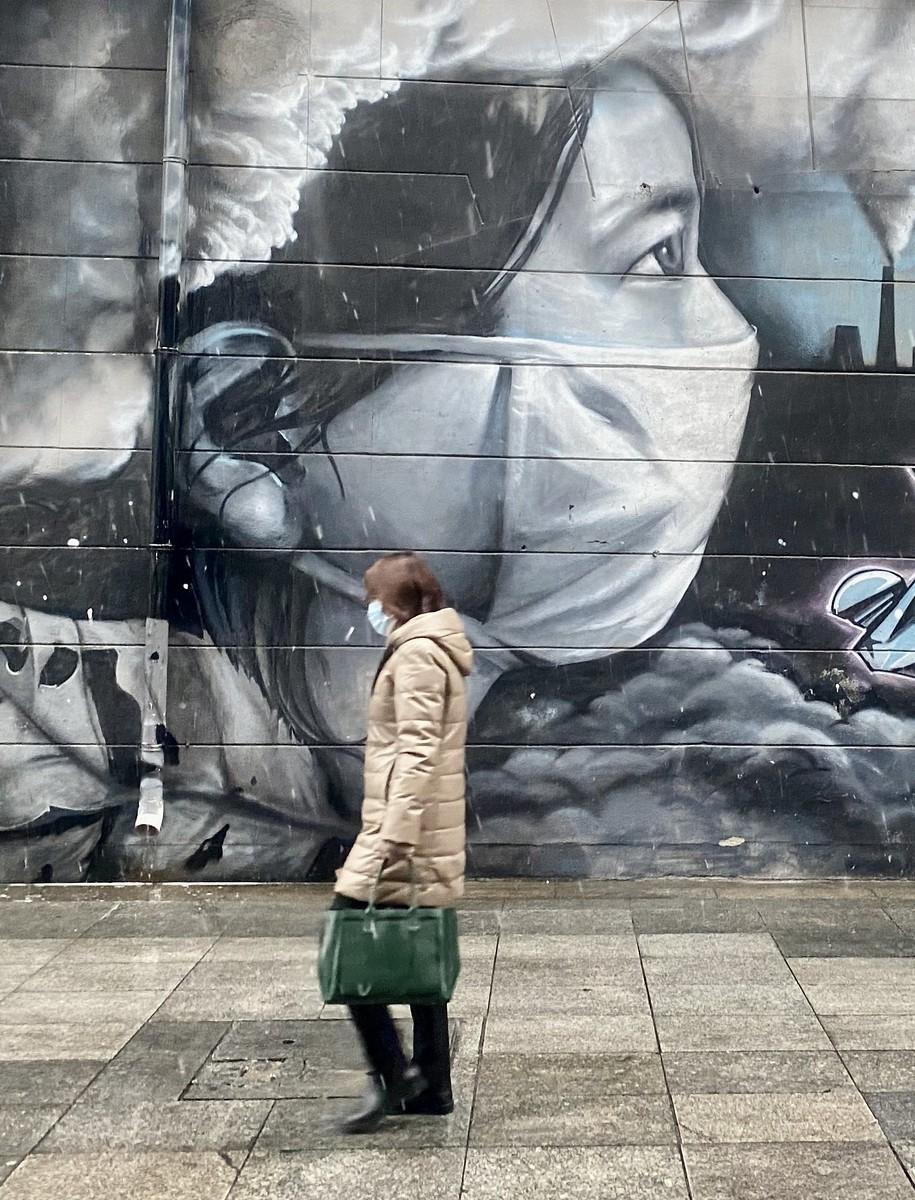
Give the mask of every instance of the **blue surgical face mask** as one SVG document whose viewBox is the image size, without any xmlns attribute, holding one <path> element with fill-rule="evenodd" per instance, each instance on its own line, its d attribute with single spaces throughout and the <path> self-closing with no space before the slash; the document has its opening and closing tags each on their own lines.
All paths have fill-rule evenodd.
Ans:
<svg viewBox="0 0 915 1200">
<path fill-rule="evenodd" d="M 381 602 L 377 599 L 371 601 L 367 608 L 367 618 L 372 628 L 381 636 L 385 636 L 389 633 L 393 623 L 393 619 L 389 615 L 384 612 Z"/>
</svg>

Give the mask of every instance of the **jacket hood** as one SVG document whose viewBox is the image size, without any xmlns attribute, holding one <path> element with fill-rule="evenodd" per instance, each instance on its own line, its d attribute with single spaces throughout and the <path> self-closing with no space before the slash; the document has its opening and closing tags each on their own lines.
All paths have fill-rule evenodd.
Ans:
<svg viewBox="0 0 915 1200">
<path fill-rule="evenodd" d="M 393 631 L 388 638 L 388 643 L 393 647 L 415 638 L 426 638 L 434 640 L 447 652 L 463 675 L 468 676 L 471 672 L 473 661 L 473 650 L 467 637 L 459 614 L 452 608 L 445 608 L 437 611 L 418 615 Z"/>
</svg>

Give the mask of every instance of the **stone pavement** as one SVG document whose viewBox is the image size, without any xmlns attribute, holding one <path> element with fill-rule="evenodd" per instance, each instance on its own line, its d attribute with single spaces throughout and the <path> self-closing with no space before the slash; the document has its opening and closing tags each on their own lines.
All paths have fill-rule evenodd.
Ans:
<svg viewBox="0 0 915 1200">
<path fill-rule="evenodd" d="M 915 1200 L 915 1056 L 915 884 L 755 884 L 684 882 L 567 885 L 476 884 L 462 912 L 464 972 L 452 1011 L 457 1112 L 449 1119 L 402 1118 L 369 1140 L 340 1139 L 333 1122 L 363 1085 L 362 1067 L 349 1025 L 321 1003 L 315 980 L 316 937 L 327 895 L 321 888 L 7 888 L 0 903 L 0 1200 L 90 1200 L 124 1196 L 134 1200 L 362 1200 L 616 1200 Z"/>
</svg>

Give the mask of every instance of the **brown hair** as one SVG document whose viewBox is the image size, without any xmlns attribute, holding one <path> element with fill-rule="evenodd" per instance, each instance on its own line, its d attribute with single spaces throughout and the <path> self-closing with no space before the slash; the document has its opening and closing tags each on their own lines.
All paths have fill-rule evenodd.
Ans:
<svg viewBox="0 0 915 1200">
<path fill-rule="evenodd" d="M 411 552 L 398 552 L 386 555 L 376 561 L 365 573 L 364 582 L 366 590 L 370 597 L 380 600 L 386 612 L 397 619 L 399 625 L 420 614 L 437 611 L 446 606 L 441 587 L 425 560 L 418 554 Z"/>
</svg>

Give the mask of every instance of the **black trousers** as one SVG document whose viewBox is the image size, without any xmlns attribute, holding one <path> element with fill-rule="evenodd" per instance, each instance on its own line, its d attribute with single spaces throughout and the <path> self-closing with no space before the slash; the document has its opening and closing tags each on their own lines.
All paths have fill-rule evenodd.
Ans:
<svg viewBox="0 0 915 1200">
<path fill-rule="evenodd" d="M 413 1060 L 423 1073 L 431 1091 L 450 1096 L 451 1086 L 450 1059 L 450 1043 L 447 1004 L 411 1005 L 413 1028 Z M 382 1005 L 360 1005 L 349 1007 L 350 1016 L 359 1036 L 365 1056 L 372 1071 L 377 1073 L 386 1081 L 396 1078 L 407 1066 L 405 1054 L 395 1025 L 388 1008 Z M 332 904 L 333 909 L 365 909 L 366 903 L 336 894 Z"/>
</svg>

